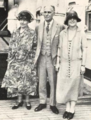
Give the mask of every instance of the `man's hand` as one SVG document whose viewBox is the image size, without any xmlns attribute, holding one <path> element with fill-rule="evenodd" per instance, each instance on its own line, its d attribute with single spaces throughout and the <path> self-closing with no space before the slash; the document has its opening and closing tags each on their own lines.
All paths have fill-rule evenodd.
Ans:
<svg viewBox="0 0 91 120">
<path fill-rule="evenodd" d="M 85 72 L 85 66 L 81 66 L 81 74 L 84 74 Z"/>
<path fill-rule="evenodd" d="M 55 68 L 58 73 L 60 66 L 60 64 L 56 64 L 55 67 Z"/>
</svg>

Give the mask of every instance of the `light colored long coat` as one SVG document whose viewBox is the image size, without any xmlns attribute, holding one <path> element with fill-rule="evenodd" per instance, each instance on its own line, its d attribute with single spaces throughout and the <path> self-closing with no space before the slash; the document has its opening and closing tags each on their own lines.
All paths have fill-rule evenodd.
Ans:
<svg viewBox="0 0 91 120">
<path fill-rule="evenodd" d="M 68 42 L 68 38 L 67 33 L 68 35 L 68 31 L 67 29 L 63 30 L 60 34 L 60 39 L 59 48 L 60 54 L 59 52 L 60 60 L 61 62 L 60 67 L 57 78 L 57 89 L 56 94 L 57 102 L 60 103 L 65 103 L 69 101 L 77 101 L 79 88 L 81 77 L 80 73 L 81 65 L 81 64 L 85 65 L 86 57 L 82 57 L 85 56 L 83 52 L 84 50 L 87 46 L 87 40 L 85 34 L 81 32 L 79 28 L 77 28 L 77 32 L 71 44 Z M 70 54 L 70 60 L 68 57 Z"/>
</svg>

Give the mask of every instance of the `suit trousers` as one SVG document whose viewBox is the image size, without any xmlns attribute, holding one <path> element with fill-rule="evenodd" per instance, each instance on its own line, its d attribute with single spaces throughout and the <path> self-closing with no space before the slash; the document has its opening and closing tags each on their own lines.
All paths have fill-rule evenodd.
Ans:
<svg viewBox="0 0 91 120">
<path fill-rule="evenodd" d="M 43 55 L 41 54 L 39 58 L 38 65 L 38 70 L 39 84 L 39 91 L 40 103 L 42 104 L 46 104 L 47 100 L 47 89 L 46 85 L 47 81 L 47 76 L 48 74 L 48 78 L 50 86 L 50 105 L 53 106 L 56 104 L 56 99 L 55 101 L 56 93 L 56 75 L 57 77 L 56 72 L 53 64 L 52 57 L 50 56 L 45 55 L 47 54 Z"/>
</svg>

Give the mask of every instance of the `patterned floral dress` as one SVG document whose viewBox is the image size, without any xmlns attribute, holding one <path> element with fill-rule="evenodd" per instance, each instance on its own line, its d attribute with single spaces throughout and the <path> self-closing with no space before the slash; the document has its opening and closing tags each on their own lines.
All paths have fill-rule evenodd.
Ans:
<svg viewBox="0 0 91 120">
<path fill-rule="evenodd" d="M 7 88 L 7 96 L 10 97 L 14 97 L 19 95 L 17 94 L 30 95 L 34 95 L 36 94 L 37 78 L 36 74 L 36 70 L 37 69 L 33 68 L 33 61 L 35 56 L 36 44 L 36 36 L 34 31 L 27 26 L 21 34 L 20 31 L 21 28 L 17 29 L 16 32 L 13 33 L 11 38 L 10 40 L 8 56 L 8 64 L 7 68 L 2 84 L 2 88 Z"/>
</svg>

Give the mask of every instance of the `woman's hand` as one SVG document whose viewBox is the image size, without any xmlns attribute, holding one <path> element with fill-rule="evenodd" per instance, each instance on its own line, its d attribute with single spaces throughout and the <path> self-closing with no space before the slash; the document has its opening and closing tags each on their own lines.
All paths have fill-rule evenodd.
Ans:
<svg viewBox="0 0 91 120">
<path fill-rule="evenodd" d="M 35 69 L 37 66 L 33 64 L 31 67 L 33 69 Z"/>
<path fill-rule="evenodd" d="M 81 68 L 81 74 L 84 74 L 85 72 L 85 66 L 82 65 Z"/>
</svg>

